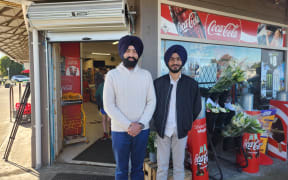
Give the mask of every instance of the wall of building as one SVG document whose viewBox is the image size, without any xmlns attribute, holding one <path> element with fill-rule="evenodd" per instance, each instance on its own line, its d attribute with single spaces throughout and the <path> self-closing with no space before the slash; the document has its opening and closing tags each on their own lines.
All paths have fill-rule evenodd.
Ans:
<svg viewBox="0 0 288 180">
<path fill-rule="evenodd" d="M 139 13 L 137 15 L 137 19 L 136 21 L 138 25 L 137 26 L 137 32 L 142 39 L 144 46 L 144 50 L 140 64 L 142 68 L 147 69 L 151 72 L 153 78 L 154 80 L 157 76 L 158 58 L 158 30 L 157 32 L 158 24 L 158 2 L 154 0 L 139 0 Z"/>
<path fill-rule="evenodd" d="M 46 65 L 46 61 L 45 38 L 44 33 L 39 32 L 39 44 L 40 74 L 40 85 L 41 103 L 40 105 L 36 104 L 34 104 L 35 100 L 34 92 L 34 76 L 32 72 L 31 74 L 31 93 L 32 111 L 32 115 L 31 119 L 32 125 L 32 141 L 31 145 L 32 167 L 35 167 L 36 163 L 35 154 L 36 156 L 36 151 L 35 130 L 35 111 L 33 107 L 37 106 L 41 106 L 41 121 L 42 127 L 41 131 L 42 149 L 42 165 L 47 165 L 49 162 L 50 157 L 49 130 L 49 125 L 48 104 L 47 97 L 49 97 L 48 95 L 47 86 Z M 32 35 L 33 34 L 29 33 L 29 37 L 30 57 L 30 65 L 31 71 L 34 72 L 33 48 L 32 39 Z"/>
</svg>

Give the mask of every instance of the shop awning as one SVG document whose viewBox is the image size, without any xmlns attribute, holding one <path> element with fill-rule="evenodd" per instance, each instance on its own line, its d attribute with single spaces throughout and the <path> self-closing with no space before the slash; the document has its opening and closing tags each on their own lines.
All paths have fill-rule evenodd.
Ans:
<svg viewBox="0 0 288 180">
<path fill-rule="evenodd" d="M 28 35 L 23 16 L 22 7 L 22 5 L 20 4 L 15 3 L 6 1 L 0 1 L 0 51 L 1 51 L 9 56 L 14 60 L 18 61 L 19 62 L 28 62 L 29 60 L 28 45 Z"/>
<path fill-rule="evenodd" d="M 127 23 L 125 15 L 125 4 L 124 0 L 95 0 L 93 1 L 82 1 L 47 3 L 36 3 L 31 5 L 28 9 L 27 13 L 27 17 L 31 26 L 39 30 L 46 30 L 55 32 L 64 31 L 101 31 L 114 30 L 119 31 L 127 29 Z"/>
</svg>

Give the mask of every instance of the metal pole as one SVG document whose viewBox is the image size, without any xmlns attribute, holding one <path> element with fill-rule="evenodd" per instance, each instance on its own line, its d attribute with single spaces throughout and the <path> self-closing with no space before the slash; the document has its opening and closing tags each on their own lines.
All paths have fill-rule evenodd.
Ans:
<svg viewBox="0 0 288 180">
<path fill-rule="evenodd" d="M 35 29 L 33 29 L 33 57 L 34 69 L 33 67 L 34 73 L 34 93 L 35 100 L 34 104 L 35 112 L 35 127 L 36 151 L 36 169 L 42 168 L 41 167 L 42 163 L 42 159 L 41 154 L 42 154 L 41 139 L 41 113 L 40 88 L 40 69 L 39 54 L 38 35 L 38 31 Z"/>
<path fill-rule="evenodd" d="M 22 95 L 21 88 L 21 81 L 19 84 L 19 102 L 21 102 L 21 93 Z"/>
<path fill-rule="evenodd" d="M 12 122 L 12 119 L 14 115 L 14 97 L 13 86 L 10 86 L 9 98 L 10 106 L 10 122 Z"/>
</svg>

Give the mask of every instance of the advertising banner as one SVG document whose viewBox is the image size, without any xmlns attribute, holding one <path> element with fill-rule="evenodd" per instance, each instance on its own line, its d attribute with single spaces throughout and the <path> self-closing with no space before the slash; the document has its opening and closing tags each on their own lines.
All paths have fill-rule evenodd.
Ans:
<svg viewBox="0 0 288 180">
<path fill-rule="evenodd" d="M 161 4 L 161 34 L 167 35 L 180 36 L 203 39 L 212 40 L 231 42 L 240 43 L 246 43 L 260 45 L 265 45 L 269 47 L 284 47 L 284 41 L 286 34 L 282 31 L 285 30 L 281 27 L 263 24 L 255 22 L 234 18 L 227 17 L 203 12 L 193 10 L 165 4 Z"/>
<path fill-rule="evenodd" d="M 61 81 L 62 89 L 62 93 L 73 92 L 77 93 L 81 93 L 81 89 L 80 82 L 81 79 L 80 74 L 80 58 L 78 57 L 65 57 L 65 70 L 62 74 Z"/>
<path fill-rule="evenodd" d="M 280 159 L 284 161 L 288 160 L 287 159 L 287 135 L 288 115 L 288 102 L 284 101 L 270 100 L 270 108 L 272 109 L 276 109 L 276 112 L 275 119 L 273 122 L 271 129 L 271 133 L 268 138 L 268 154 L 272 156 Z"/>
<path fill-rule="evenodd" d="M 63 59 L 61 66 L 61 81 L 62 95 L 69 93 L 77 93 L 81 94 L 81 87 L 80 64 L 80 43 L 61 43 L 61 55 Z M 63 132 L 64 136 L 80 135 L 82 131 L 81 107 L 81 104 L 75 104 L 71 105 L 67 105 L 62 107 L 63 124 Z"/>
<path fill-rule="evenodd" d="M 188 151 L 190 152 L 191 162 L 191 166 L 193 178 L 191 179 L 203 180 L 207 180 L 209 179 L 208 170 L 208 155 L 206 125 L 206 118 L 201 118 L 203 119 L 196 119 L 193 123 L 192 129 L 188 132 L 188 137 L 187 141 Z"/>
<path fill-rule="evenodd" d="M 271 109 L 267 110 L 261 110 L 261 114 L 260 121 L 262 125 L 262 128 L 266 131 L 260 134 L 262 135 L 260 136 L 262 144 L 261 143 L 260 152 L 261 153 L 265 154 L 266 152 L 268 140 L 268 137 L 271 132 L 272 123 L 274 120 L 276 112 L 276 109 Z"/>
<path fill-rule="evenodd" d="M 261 96 L 266 98 L 269 99 L 275 99 L 277 95 L 277 91 L 278 92 L 285 89 L 284 78 L 284 72 L 285 67 L 283 61 L 283 52 L 279 51 L 269 50 L 264 50 L 264 48 L 261 52 L 262 54 L 261 60 L 262 58 L 261 65 Z"/>
</svg>

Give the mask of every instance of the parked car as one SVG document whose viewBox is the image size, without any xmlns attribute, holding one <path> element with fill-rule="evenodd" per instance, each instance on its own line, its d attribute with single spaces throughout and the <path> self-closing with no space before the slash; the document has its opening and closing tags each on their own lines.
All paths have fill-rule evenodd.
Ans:
<svg viewBox="0 0 288 180">
<path fill-rule="evenodd" d="M 30 81 L 30 78 L 24 75 L 15 75 L 11 77 L 11 80 L 14 81 L 21 82 L 26 81 Z"/>
</svg>

